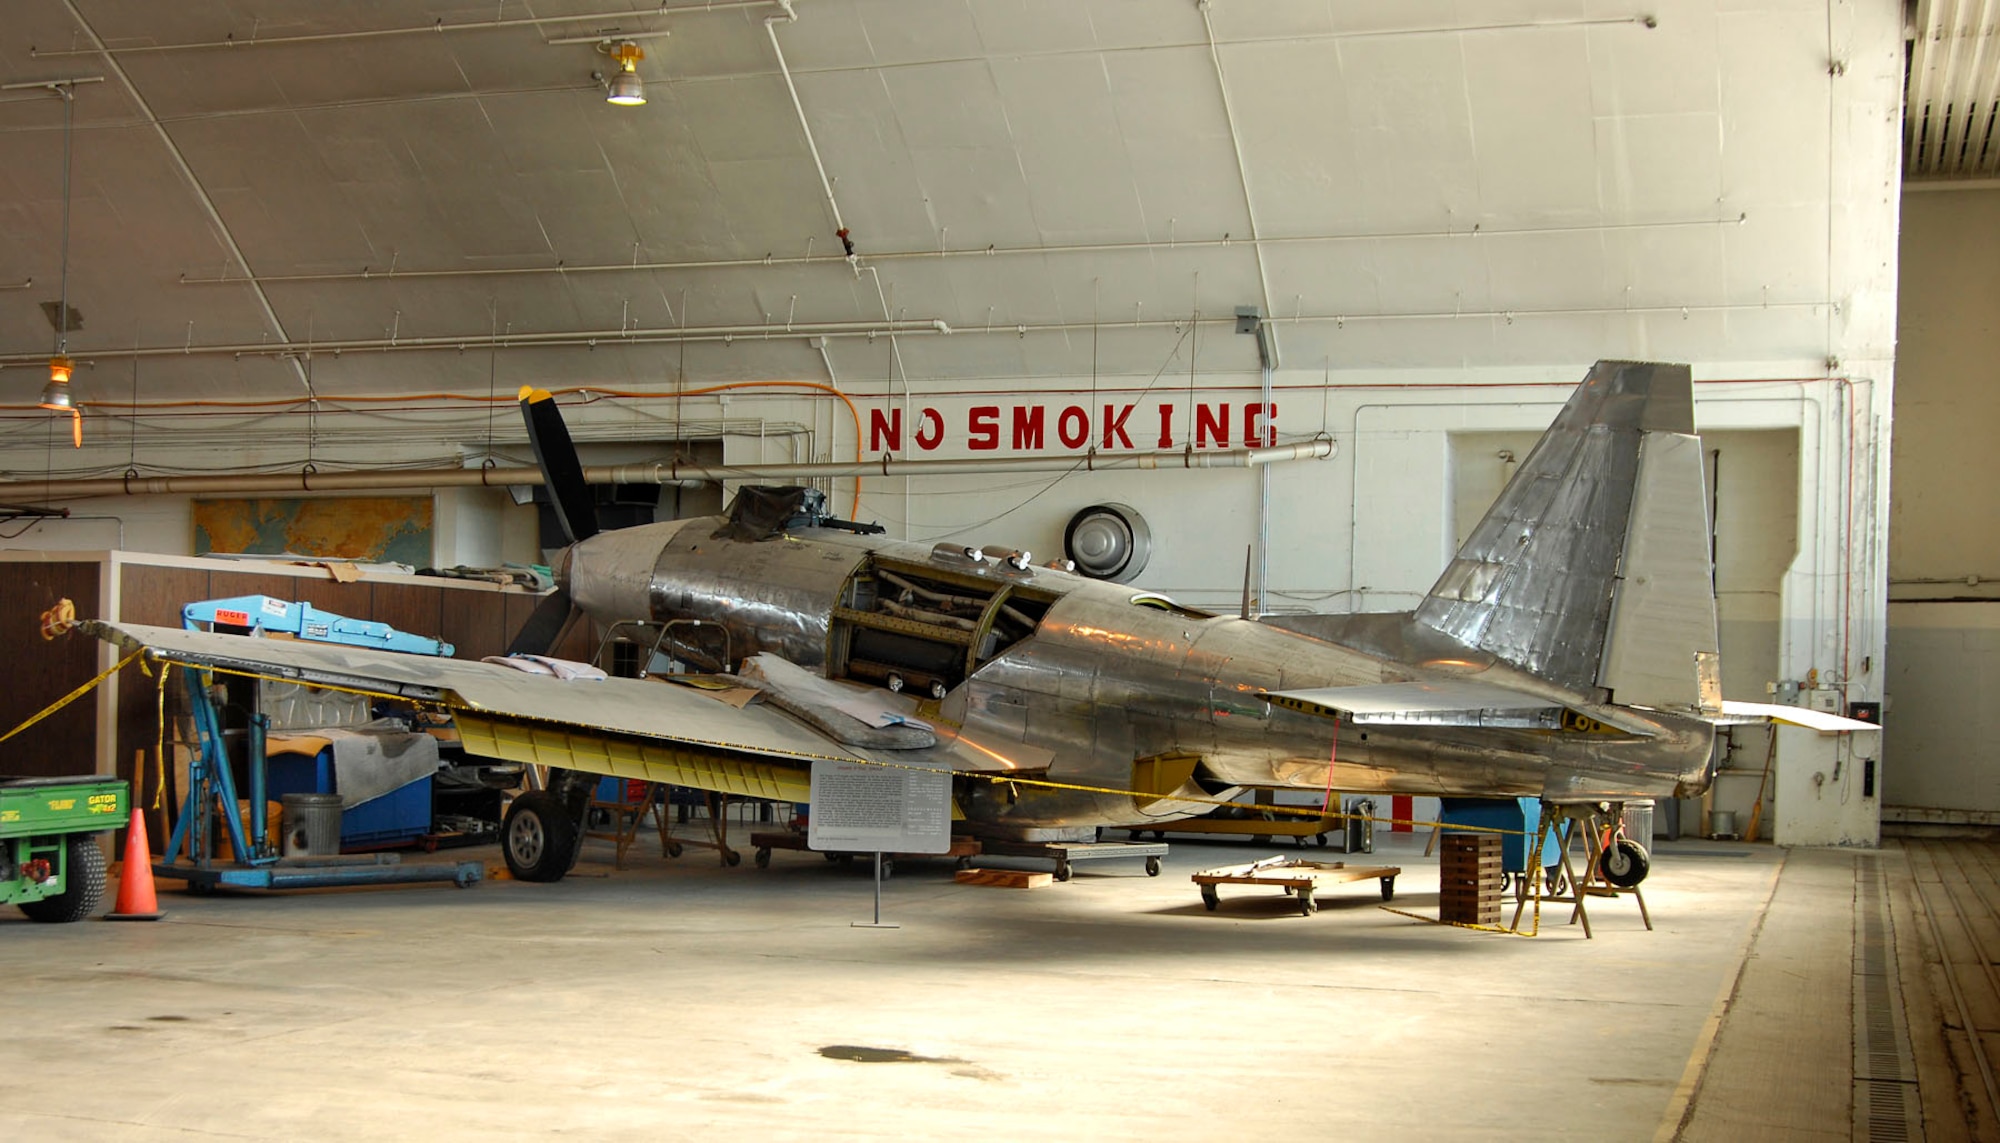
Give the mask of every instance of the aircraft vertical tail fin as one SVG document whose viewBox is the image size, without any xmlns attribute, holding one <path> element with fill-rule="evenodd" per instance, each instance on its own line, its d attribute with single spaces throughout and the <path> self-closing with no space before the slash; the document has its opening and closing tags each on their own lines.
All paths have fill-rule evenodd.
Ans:
<svg viewBox="0 0 2000 1143">
<path fill-rule="evenodd" d="M 1694 436 L 1691 373 L 1684 365 L 1600 361 L 1592 369 L 1419 607 L 1415 618 L 1425 625 L 1579 694 L 1628 705 L 1719 710 L 1718 644 L 1704 475 L 1699 437 Z"/>
</svg>

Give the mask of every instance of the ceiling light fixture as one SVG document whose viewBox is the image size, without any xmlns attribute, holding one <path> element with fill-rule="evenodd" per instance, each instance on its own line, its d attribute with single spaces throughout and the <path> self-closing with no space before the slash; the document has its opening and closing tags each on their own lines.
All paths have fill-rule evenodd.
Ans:
<svg viewBox="0 0 2000 1143">
<path fill-rule="evenodd" d="M 638 106 L 647 103 L 642 79 L 636 73 L 637 62 L 644 58 L 644 51 L 634 42 L 627 40 L 612 46 L 600 46 L 602 50 L 619 64 L 620 70 L 608 84 L 606 102 L 621 106 Z"/>
<path fill-rule="evenodd" d="M 39 402 L 39 408 L 56 412 L 70 411 L 74 408 L 68 385 L 74 366 L 72 358 L 59 354 L 49 360 L 50 377 Z"/>
<path fill-rule="evenodd" d="M 49 362 L 49 380 L 37 406 L 45 411 L 70 413 L 72 418 L 72 435 L 77 447 L 81 447 L 80 411 L 75 407 L 69 385 L 75 364 L 67 354 L 67 336 L 70 313 L 67 298 L 67 282 L 71 203 L 71 175 L 74 120 L 74 91 L 68 84 L 52 85 L 51 90 L 65 101 L 63 169 L 63 213 L 61 237 L 61 283 L 57 311 L 57 333 L 54 351 Z"/>
</svg>

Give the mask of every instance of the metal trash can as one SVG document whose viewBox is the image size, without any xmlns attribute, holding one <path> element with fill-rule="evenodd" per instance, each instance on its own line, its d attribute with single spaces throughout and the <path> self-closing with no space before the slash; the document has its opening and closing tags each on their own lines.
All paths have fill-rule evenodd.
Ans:
<svg viewBox="0 0 2000 1143">
<path fill-rule="evenodd" d="M 1717 839 L 1737 840 L 1739 836 L 1736 823 L 1736 816 L 1733 811 L 1715 810 L 1710 813 L 1710 838 Z"/>
<path fill-rule="evenodd" d="M 331 856 L 340 853 L 342 799 L 338 794 L 288 793 L 282 796 L 283 856 L 288 857 Z"/>
<path fill-rule="evenodd" d="M 1622 821 L 1626 838 L 1636 842 L 1650 851 L 1654 844 L 1654 825 L 1655 803 L 1650 801 L 1629 801 L 1624 804 Z"/>
</svg>

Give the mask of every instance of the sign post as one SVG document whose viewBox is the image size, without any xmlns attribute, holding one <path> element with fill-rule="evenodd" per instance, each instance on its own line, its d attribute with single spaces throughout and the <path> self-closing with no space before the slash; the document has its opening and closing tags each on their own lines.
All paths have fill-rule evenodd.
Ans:
<svg viewBox="0 0 2000 1143">
<path fill-rule="evenodd" d="M 849 761 L 814 761 L 811 774 L 811 811 L 808 826 L 808 847 L 815 851 L 873 852 L 874 859 L 874 921 L 853 923 L 855 927 L 897 928 L 880 920 L 883 853 L 942 854 L 950 851 L 951 773 Z"/>
</svg>

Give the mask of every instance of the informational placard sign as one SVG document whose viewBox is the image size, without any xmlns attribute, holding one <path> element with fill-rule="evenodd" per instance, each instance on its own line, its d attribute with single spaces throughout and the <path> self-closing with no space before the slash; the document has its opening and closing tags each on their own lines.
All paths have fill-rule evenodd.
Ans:
<svg viewBox="0 0 2000 1143">
<path fill-rule="evenodd" d="M 951 775 L 947 772 L 825 760 L 813 762 L 810 784 L 811 807 L 807 844 L 815 851 L 939 854 L 950 851 Z"/>
</svg>

